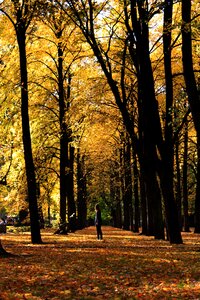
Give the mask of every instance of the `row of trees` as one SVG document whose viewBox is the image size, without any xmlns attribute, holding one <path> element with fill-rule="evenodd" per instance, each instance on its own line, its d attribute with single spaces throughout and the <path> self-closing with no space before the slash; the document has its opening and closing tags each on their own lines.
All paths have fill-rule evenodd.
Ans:
<svg viewBox="0 0 200 300">
<path fill-rule="evenodd" d="M 50 209 L 53 194 L 59 195 L 60 223 L 66 224 L 66 210 L 69 216 L 75 212 L 78 218 L 78 223 L 81 228 L 86 225 L 86 197 L 88 205 L 101 196 L 111 210 L 115 226 L 138 231 L 142 220 L 142 232 L 164 240 L 166 224 L 168 240 L 172 243 L 181 243 L 182 211 L 184 207 L 184 230 L 188 229 L 188 183 L 194 183 L 192 195 L 195 199 L 195 232 L 200 232 L 199 147 L 199 127 L 200 101 L 197 81 L 198 75 L 197 62 L 199 51 L 196 39 L 198 31 L 198 2 L 185 0 L 181 2 L 165 1 L 80 1 L 1 1 L 1 35 L 2 39 L 1 64 L 1 85 L 3 125 L 7 124 L 2 135 L 3 141 L 10 142 L 6 131 L 11 130 L 10 140 L 14 141 L 14 150 L 13 165 L 18 161 L 13 169 L 23 183 L 23 170 L 26 170 L 28 203 L 30 214 L 32 243 L 41 243 L 38 205 L 44 197 Z M 25 166 L 17 164 L 20 158 L 20 137 L 22 135 Z M 18 79 L 17 65 L 17 48 L 19 52 L 20 83 Z M 22 127 L 19 123 L 19 107 L 21 109 Z M 192 162 L 188 170 L 188 160 L 193 153 Z M 7 163 L 2 163 L 3 169 L 7 167 Z M 19 103 L 19 89 L 21 94 Z"/>
</svg>

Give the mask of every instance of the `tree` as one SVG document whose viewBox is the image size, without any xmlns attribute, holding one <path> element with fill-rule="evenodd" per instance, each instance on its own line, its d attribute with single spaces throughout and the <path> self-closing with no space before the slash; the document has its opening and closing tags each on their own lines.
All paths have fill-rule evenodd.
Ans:
<svg viewBox="0 0 200 300">
<path fill-rule="evenodd" d="M 133 178 L 134 176 L 133 182 L 134 200 L 134 224 L 133 231 L 135 232 L 139 232 L 140 222 L 140 217 L 139 200 L 139 173 L 137 159 L 136 152 L 135 154 L 134 149 L 132 149 L 133 153 Z"/>
<path fill-rule="evenodd" d="M 76 156 L 77 158 L 77 202 L 78 222 L 78 228 L 81 229 L 85 227 L 86 227 L 87 215 L 87 202 L 86 195 L 87 197 L 86 190 L 86 180 L 85 161 L 85 156 L 83 155 L 81 156 L 80 150 L 78 147 Z"/>
<path fill-rule="evenodd" d="M 183 216 L 184 220 L 183 224 L 184 228 L 184 231 L 189 232 L 189 227 L 188 208 L 188 160 L 187 162 L 188 154 L 188 121 L 186 121 L 184 128 L 184 144 L 183 163 Z"/>
<path fill-rule="evenodd" d="M 22 3 L 18 0 L 12 0 L 11 3 L 10 9 L 13 10 L 13 16 L 6 11 L 6 8 L 1 8 L 1 10 L 9 19 L 13 25 L 15 29 L 19 50 L 20 68 L 21 94 L 21 106 L 22 128 L 22 134 L 24 150 L 24 156 L 26 169 L 26 173 L 28 192 L 29 207 L 31 224 L 31 237 L 33 243 L 41 243 L 40 227 L 39 220 L 37 200 L 36 189 L 36 181 L 34 163 L 33 159 L 31 139 L 29 119 L 28 92 L 28 77 L 27 68 L 26 45 L 26 36 L 27 30 L 33 18 L 36 5 L 38 1 L 25 1 Z"/>
<path fill-rule="evenodd" d="M 200 121 L 199 123 L 200 115 L 200 96 L 197 85 L 194 72 L 193 65 L 192 45 L 191 14 L 191 0 L 183 0 L 182 3 L 182 58 L 184 77 L 188 99 L 197 135 L 197 161 L 198 159 L 197 168 L 197 182 L 195 204 L 195 232 L 200 234 Z"/>
<path fill-rule="evenodd" d="M 128 132 L 130 136 L 133 141 L 132 144 L 135 144 L 135 135 L 133 135 L 133 129 L 134 125 L 132 121 L 127 108 L 127 103 L 128 99 L 124 88 L 125 86 L 124 67 L 124 57 L 126 57 L 127 43 L 127 39 L 124 44 L 124 48 L 123 61 L 121 71 L 121 77 L 120 86 L 122 90 L 122 98 L 116 81 L 114 80 L 110 57 L 109 57 L 108 53 L 110 53 L 111 40 L 114 34 L 115 25 L 112 30 L 112 25 L 108 25 L 108 32 L 110 30 L 110 34 L 108 38 L 108 42 L 101 45 L 95 31 L 95 25 L 98 30 L 98 24 L 94 21 L 96 16 L 101 15 L 101 13 L 104 9 L 104 3 L 96 7 L 94 3 L 91 1 L 88 2 L 88 6 L 80 5 L 73 1 L 68 1 L 69 7 L 60 5 L 64 10 L 75 23 L 81 30 L 86 40 L 90 46 L 94 53 L 106 77 L 107 81 L 114 96 L 119 109 L 123 117 L 124 122 Z M 82 14 L 83 12 L 86 18 L 82 19 Z M 160 224 L 156 228 L 159 230 L 161 230 Z M 107 46 L 107 50 L 103 49 Z M 113 24 L 115 24 L 114 20 Z M 156 216 L 159 214 L 155 214 Z"/>
<path fill-rule="evenodd" d="M 157 238 L 163 237 L 163 228 L 161 200 L 159 188 L 157 180 L 157 173 L 159 174 L 165 206 L 166 218 L 170 242 L 175 243 L 181 243 L 182 241 L 180 233 L 177 210 L 173 195 L 173 186 L 168 180 L 165 170 L 167 162 L 167 154 L 165 147 L 165 143 L 162 137 L 162 130 L 157 101 L 155 97 L 154 81 L 149 51 L 149 33 L 148 22 L 153 15 L 157 13 L 157 6 L 152 6 L 150 11 L 146 2 L 142 1 L 131 2 L 131 5 L 128 1 L 124 3 L 124 13 L 125 27 L 128 32 L 127 39 L 124 40 L 124 59 L 127 47 L 137 74 L 138 84 L 138 100 L 139 126 L 141 133 L 139 141 L 141 142 L 140 151 L 137 151 L 138 155 L 142 153 L 140 161 L 141 170 L 145 179 L 147 198 L 150 207 L 153 207 L 153 215 L 154 233 Z M 116 86 L 116 81 L 113 80 L 112 65 L 112 60 L 109 60 L 108 54 L 111 48 L 111 37 L 115 36 L 115 27 L 117 23 L 116 18 L 114 24 L 107 27 L 110 28 L 110 35 L 108 39 L 107 50 L 105 48 L 105 43 L 100 46 L 100 39 L 98 39 L 96 25 L 93 21 L 96 13 L 99 14 L 100 10 L 95 7 L 90 0 L 87 12 L 85 9 L 86 22 L 85 24 L 78 14 L 80 7 L 75 5 L 72 1 L 68 1 L 74 17 L 74 21 L 77 22 L 98 60 L 107 79 L 114 96 L 117 104 L 122 114 L 124 123 L 135 147 L 139 146 L 134 134 L 132 120 L 131 116 L 127 110 L 127 100 L 124 88 L 124 60 L 122 60 L 121 79 L 120 84 Z M 159 159 L 157 150 L 159 150 L 160 157 Z M 121 96 L 118 88 L 121 88 Z M 118 17 L 122 15 L 119 12 Z"/>
<path fill-rule="evenodd" d="M 123 205 L 123 213 L 124 217 L 123 228 L 126 230 L 133 230 L 133 200 L 132 181 L 132 175 L 131 168 L 132 170 L 131 159 L 131 145 L 129 137 L 125 134 L 123 146 L 123 158 L 124 178 L 124 186 Z"/>
<path fill-rule="evenodd" d="M 180 188 L 183 153 L 183 140 L 180 140 L 187 117 L 191 109 L 191 105 L 180 111 L 186 97 L 185 86 L 188 94 L 189 84 L 184 86 L 182 68 L 180 63 L 181 37 L 180 26 L 175 27 L 181 16 L 180 11 L 181 5 L 168 1 L 91 1 L 68 1 L 37 1 L 33 16 L 38 13 L 34 23 L 29 23 L 26 32 L 26 55 L 29 72 L 29 97 L 32 143 L 36 181 L 40 183 L 41 191 L 41 200 L 45 202 L 45 191 L 49 191 L 48 198 L 59 199 L 58 192 L 63 201 L 59 208 L 64 224 L 68 208 L 68 218 L 75 210 L 76 190 L 80 205 L 81 176 L 76 171 L 80 167 L 84 156 L 84 171 L 87 179 L 84 183 L 84 193 L 87 186 L 87 205 L 98 199 L 104 199 L 115 216 L 117 211 L 121 215 L 120 206 L 123 201 L 126 227 L 133 229 L 134 212 L 139 225 L 139 209 L 138 189 L 140 193 L 142 223 L 142 233 L 152 234 L 157 238 L 165 238 L 163 218 L 165 218 L 170 243 L 182 243 L 180 232 L 181 197 Z M 4 43 L 1 52 L 4 56 L 0 66 L 4 69 L 4 79 L 0 90 L 6 118 L 3 122 L 13 116 L 17 95 L 13 89 L 10 93 L 11 80 L 6 79 L 6 74 L 13 78 L 13 87 L 17 71 L 9 72 L 11 63 L 16 60 L 12 57 L 8 58 L 10 48 L 13 54 L 19 48 L 12 45 L 5 46 L 7 29 L 3 29 Z M 188 169 L 184 180 L 188 183 L 189 208 L 191 208 L 190 185 L 195 182 L 196 164 L 195 152 L 191 156 L 189 148 L 188 157 L 184 159 Z M 16 25 L 17 14 L 20 9 L 24 15 L 25 2 L 21 8 L 22 1 L 3 1 L 0 6 L 12 17 L 18 31 L 20 26 Z M 121 154 L 121 165 L 123 173 L 119 174 L 119 154 L 121 143 L 119 135 L 119 128 L 129 142 L 124 148 Z M 20 135 L 20 129 L 16 119 L 12 119 L 13 134 Z M 176 165 L 177 177 L 174 176 L 174 145 L 176 149 Z M 74 148 L 78 147 L 80 155 L 77 168 L 75 157 L 77 152 Z M 13 166 L 22 179 L 23 170 L 16 167 L 17 161 Z M 178 188 L 175 200 L 173 188 L 176 178 Z M 188 129 L 188 146 L 190 146 L 192 130 Z M 9 9 L 17 6 L 16 18 Z M 80 177 L 77 181 L 78 187 L 74 183 L 75 174 Z M 53 183 L 53 191 L 47 187 L 49 182 Z M 29 1 L 31 16 L 33 2 Z M 182 32 L 187 29 L 182 22 Z M 7 107 L 10 98 L 13 105 Z M 117 213 L 118 224 L 122 223 Z M 52 180 L 50 174 L 56 174 Z M 86 205 L 83 209 L 85 218 Z M 81 204 L 78 209 L 80 217 Z M 197 212 L 199 201 L 196 201 Z M 119 182 L 121 176 L 121 191 Z M 66 205 L 66 196 L 68 201 L 68 207 Z M 163 26 L 161 20 L 162 16 L 164 21 Z M 192 145 L 196 145 L 195 138 Z M 177 202 L 179 211 L 177 214 Z"/>
<path fill-rule="evenodd" d="M 56 152 L 58 152 L 59 159 L 60 209 L 60 225 L 66 230 L 66 213 L 68 213 L 68 219 L 69 223 L 71 214 L 76 212 L 74 197 L 74 147 L 71 145 L 72 141 L 72 134 L 69 109 L 71 105 L 71 87 L 72 77 L 71 68 L 73 68 L 73 64 L 79 55 L 79 49 L 73 49 L 72 45 L 74 41 L 75 35 L 72 34 L 74 30 L 74 26 L 71 26 L 70 21 L 59 7 L 48 1 L 46 1 L 42 7 L 41 18 L 40 17 L 44 30 L 41 37 L 38 32 L 37 40 L 43 40 L 46 47 L 43 50 L 43 55 L 49 57 L 43 61 L 39 56 L 38 62 L 44 66 L 45 70 L 45 76 L 43 73 L 44 82 L 40 83 L 40 87 L 48 92 L 51 96 L 49 99 L 44 99 L 45 102 L 51 101 L 51 105 L 45 105 L 47 109 L 53 112 L 55 121 L 59 123 L 59 145 Z"/>
</svg>

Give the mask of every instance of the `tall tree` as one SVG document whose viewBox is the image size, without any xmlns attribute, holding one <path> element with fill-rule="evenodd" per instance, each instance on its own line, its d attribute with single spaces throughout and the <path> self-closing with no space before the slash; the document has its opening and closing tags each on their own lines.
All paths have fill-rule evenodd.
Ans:
<svg viewBox="0 0 200 300">
<path fill-rule="evenodd" d="M 175 222 L 176 222 L 175 227 L 180 229 L 178 214 L 178 210 L 176 206 L 175 201 L 173 189 L 173 181 L 174 169 L 173 171 L 174 163 L 174 156 L 173 133 L 173 120 L 172 116 L 173 116 L 172 112 L 173 108 L 173 92 L 172 69 L 172 61 L 171 57 L 172 49 L 172 23 L 173 5 L 173 1 L 168 1 L 166 0 L 164 4 L 164 13 L 163 36 L 163 43 L 164 63 L 165 77 L 166 99 L 166 108 L 165 131 L 165 146 L 163 158 L 164 168 L 164 173 L 167 179 L 167 183 L 165 183 L 166 187 L 166 192 L 169 193 L 168 199 L 169 197 L 172 203 L 174 203 L 171 213 L 174 211 L 175 216 L 170 218 Z M 167 223 L 169 227 L 171 225 L 168 222 L 169 218 L 167 218 Z M 166 208 L 166 213 L 168 213 L 168 205 Z"/>
<path fill-rule="evenodd" d="M 136 62 L 136 66 L 138 81 L 138 100 L 139 124 L 141 133 L 140 137 L 142 152 L 142 156 L 139 155 L 139 159 L 145 182 L 146 188 L 148 210 L 151 211 L 149 221 L 152 225 L 149 223 L 148 230 L 150 234 L 154 234 L 156 238 L 164 238 L 164 228 L 162 212 L 160 188 L 157 179 L 156 171 L 157 163 L 156 144 L 159 148 L 162 142 L 159 115 L 158 117 L 158 108 L 155 96 L 153 73 L 150 60 L 149 45 L 148 10 L 148 3 L 144 1 L 134 1 L 130 3 L 130 8 L 128 1 L 124 1 L 124 13 L 126 17 L 126 27 L 128 31 L 130 40 L 129 51 L 133 62 Z M 129 8 L 131 13 L 129 19 L 128 14 Z"/>
<path fill-rule="evenodd" d="M 133 183 L 134 201 L 134 224 L 133 231 L 135 232 L 139 232 L 140 221 L 140 217 L 139 200 L 139 174 L 137 162 L 137 158 L 136 154 L 133 148 Z"/>
<path fill-rule="evenodd" d="M 188 206 L 188 121 L 186 121 L 184 128 L 184 144 L 183 163 L 183 221 L 184 231 L 189 232 L 189 225 Z"/>
<path fill-rule="evenodd" d="M 67 210 L 68 212 L 68 222 L 71 215 L 76 212 L 74 197 L 74 186 L 73 178 L 74 174 L 73 170 L 74 162 L 74 148 L 70 145 L 72 132 L 71 132 L 68 115 L 70 104 L 71 83 L 72 77 L 70 71 L 71 66 L 74 61 L 78 51 L 71 52 L 68 46 L 69 41 L 68 40 L 71 35 L 74 28 L 71 29 L 69 20 L 60 8 L 51 1 L 45 1 L 43 8 L 45 18 L 42 19 L 43 22 L 54 36 L 52 40 L 48 39 L 48 43 L 51 42 L 51 45 L 55 45 L 57 53 L 53 54 L 48 50 L 48 55 L 55 64 L 52 68 L 51 64 L 45 63 L 46 69 L 51 71 L 51 74 L 49 78 L 54 87 L 55 92 L 54 98 L 58 104 L 59 118 L 60 138 L 59 145 L 60 157 L 59 164 L 60 172 L 59 176 L 60 182 L 60 225 L 64 228 L 67 221 Z M 71 58 L 70 63 L 67 59 L 68 53 Z M 43 38 L 44 42 L 46 38 L 44 34 Z M 70 31 L 67 31 L 68 27 Z"/>
<path fill-rule="evenodd" d="M 124 159 L 124 180 L 125 188 L 123 200 L 124 220 L 123 228 L 126 230 L 133 230 L 133 206 L 132 204 L 133 200 L 132 185 L 131 158 L 131 145 L 130 140 L 128 136 L 125 136 L 123 159 Z"/>
<path fill-rule="evenodd" d="M 181 198 L 182 200 L 181 189 L 181 179 L 180 162 L 179 148 L 179 144 L 180 142 L 178 138 L 175 143 L 175 157 L 176 171 L 175 188 L 176 193 L 175 195 L 176 203 L 177 203 L 179 219 L 180 229 L 182 229 L 182 203 Z"/>
<path fill-rule="evenodd" d="M 112 161 L 110 168 L 110 191 L 111 209 L 111 213 L 113 220 L 113 226 L 118 228 L 122 228 L 122 207 L 121 203 L 120 186 L 120 173 L 119 158 L 119 152 L 118 150 L 117 152 L 118 148 L 115 153 L 117 160 Z"/>
<path fill-rule="evenodd" d="M 197 182 L 195 204 L 195 232 L 200 234 L 200 121 L 199 123 L 200 117 L 200 95 L 195 77 L 193 65 L 192 44 L 192 36 L 191 21 L 192 23 L 191 14 L 191 6 L 192 0 L 182 0 L 182 59 L 184 75 L 185 82 L 188 99 L 197 135 Z"/>
<path fill-rule="evenodd" d="M 75 223 L 76 217 L 76 207 L 74 193 L 74 168 L 75 152 L 75 148 L 70 143 L 69 145 L 69 166 L 67 175 L 67 181 L 66 179 L 67 185 L 67 193 L 68 211 L 68 219 L 71 232 L 76 230 L 76 221 Z"/>
<path fill-rule="evenodd" d="M 15 29 L 19 49 L 20 71 L 20 77 L 21 85 L 20 83 L 21 93 L 21 106 L 22 128 L 22 134 L 24 150 L 24 154 L 26 173 L 28 191 L 29 209 L 30 213 L 31 229 L 31 233 L 32 243 L 41 243 L 40 227 L 38 209 L 36 189 L 36 180 L 34 163 L 32 151 L 32 147 L 30 129 L 29 115 L 28 92 L 28 74 L 27 67 L 26 44 L 26 37 L 27 31 L 32 20 L 34 16 L 35 9 L 38 1 L 30 1 L 26 0 L 22 2 L 18 0 L 11 0 L 10 10 L 13 11 L 13 15 L 5 10 L 6 8 L 1 7 L 1 11 L 9 18 Z"/>
<path fill-rule="evenodd" d="M 169 238 L 171 243 L 182 243 L 180 232 L 175 204 L 168 191 L 168 186 L 164 183 L 167 181 L 164 175 L 164 164 L 161 160 L 161 172 L 158 168 L 159 162 L 157 150 L 159 150 L 161 157 L 164 155 L 163 149 L 162 130 L 159 116 L 158 105 L 155 97 L 154 82 L 149 51 L 149 40 L 148 21 L 150 17 L 147 1 L 124 1 L 125 21 L 125 25 L 128 32 L 128 35 L 124 42 L 124 47 L 121 65 L 121 75 L 119 83 L 115 80 L 112 65 L 112 61 L 109 56 L 113 36 L 115 35 L 115 27 L 122 13 L 118 14 L 115 20 L 108 28 L 110 34 L 107 43 L 101 43 L 97 34 L 98 26 L 97 17 L 104 14 L 105 7 L 107 2 L 100 3 L 99 5 L 92 1 L 78 3 L 72 0 L 67 2 L 68 6 L 61 6 L 81 30 L 86 39 L 93 51 L 103 71 L 123 118 L 127 131 L 130 135 L 133 144 L 138 145 L 133 132 L 134 125 L 131 117 L 130 112 L 127 108 L 128 96 L 127 98 L 124 88 L 124 57 L 126 57 L 127 47 L 132 43 L 132 62 L 138 61 L 136 67 L 139 67 L 138 79 L 139 91 L 139 98 L 141 102 L 142 125 L 143 135 L 143 159 L 144 175 L 149 203 L 149 207 L 153 207 L 153 213 L 154 233 L 157 238 L 164 238 L 164 229 L 162 216 L 161 196 L 156 172 L 159 171 L 163 196 L 165 200 L 165 207 L 168 226 Z M 131 15 L 131 20 L 128 19 Z"/>
<path fill-rule="evenodd" d="M 86 227 L 87 213 L 87 208 L 86 189 L 86 181 L 85 162 L 85 156 L 80 154 L 80 148 L 78 148 L 77 151 L 77 196 L 77 202 L 78 222 L 78 228 L 81 229 L 85 227 Z"/>
</svg>

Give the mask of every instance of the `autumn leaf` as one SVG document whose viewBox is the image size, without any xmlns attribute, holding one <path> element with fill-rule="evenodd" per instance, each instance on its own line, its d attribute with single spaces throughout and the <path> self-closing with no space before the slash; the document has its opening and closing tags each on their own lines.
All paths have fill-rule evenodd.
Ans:
<svg viewBox="0 0 200 300">
<path fill-rule="evenodd" d="M 0 258 L 1 274 L 0 288 L 1 300 L 36 300 L 57 299 L 61 300 L 70 299 L 142 299 L 146 300 L 163 299 L 199 299 L 200 291 L 200 244 L 198 234 L 188 233 L 183 233 L 184 245 L 171 246 L 165 241 L 158 241 L 151 237 L 147 237 L 127 231 L 103 226 L 104 243 L 99 243 L 96 239 L 95 227 L 90 227 L 65 236 L 54 235 L 52 229 L 46 229 L 42 231 L 43 245 L 34 245 L 29 243 L 30 237 L 29 233 L 24 234 L 20 233 L 9 233 L 1 236 L 3 247 L 15 256 L 7 258 Z"/>
</svg>

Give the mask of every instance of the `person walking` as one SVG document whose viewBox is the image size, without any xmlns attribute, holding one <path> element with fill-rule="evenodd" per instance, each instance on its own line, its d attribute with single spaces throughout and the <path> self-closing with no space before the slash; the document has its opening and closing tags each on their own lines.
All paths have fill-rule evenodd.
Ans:
<svg viewBox="0 0 200 300">
<path fill-rule="evenodd" d="M 101 226 L 102 224 L 101 211 L 99 205 L 97 204 L 95 208 L 96 212 L 95 217 L 95 223 L 97 234 L 97 238 L 98 240 L 102 240 L 103 238 Z"/>
</svg>

